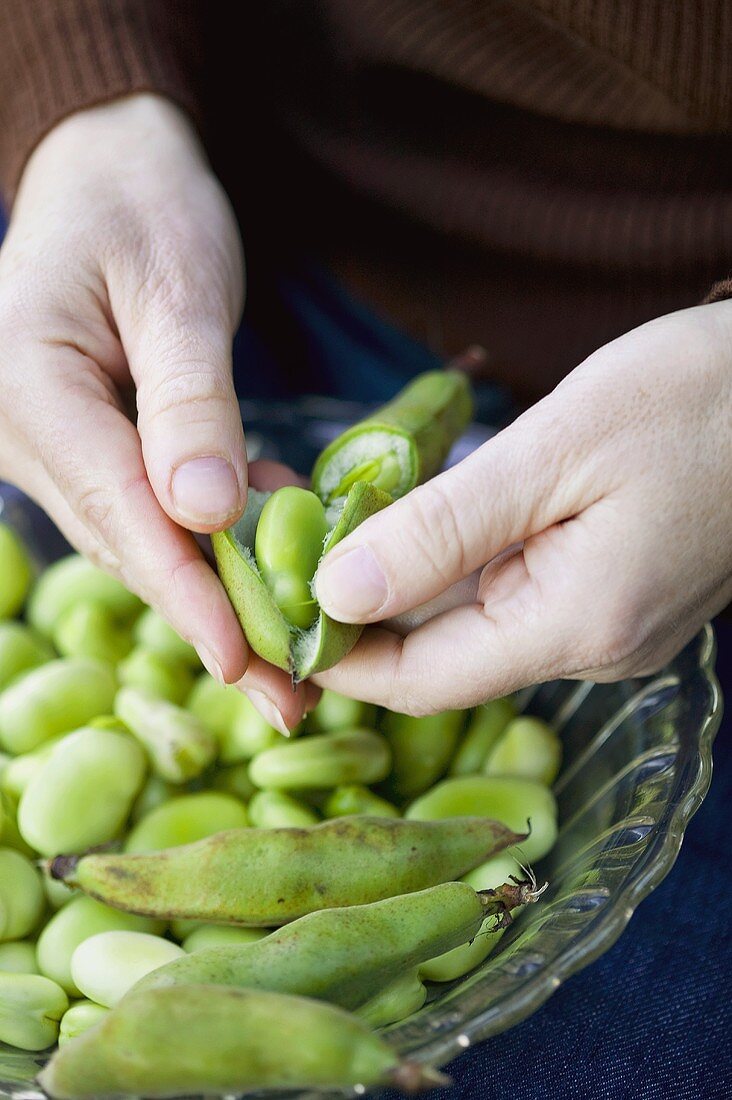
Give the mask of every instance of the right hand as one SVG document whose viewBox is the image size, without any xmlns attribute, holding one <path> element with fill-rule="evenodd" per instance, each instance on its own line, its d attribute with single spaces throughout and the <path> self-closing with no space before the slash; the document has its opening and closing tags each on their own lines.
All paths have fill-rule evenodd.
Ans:
<svg viewBox="0 0 732 1100">
<path fill-rule="evenodd" d="M 250 653 L 227 595 L 190 532 L 207 533 L 227 527 L 243 513 L 247 491 L 246 451 L 231 371 L 231 344 L 244 301 L 243 257 L 234 215 L 187 118 L 169 102 L 144 93 L 73 115 L 54 128 L 35 149 L 24 171 L 0 263 L 0 477 L 13 482 L 40 503 L 75 547 L 155 607 L 195 647 L 208 671 L 218 679 L 261 693 L 255 700 L 274 724 L 295 725 L 315 688 L 303 686 L 294 695 L 288 677 Z M 136 390 L 137 423 L 127 412 Z"/>
</svg>

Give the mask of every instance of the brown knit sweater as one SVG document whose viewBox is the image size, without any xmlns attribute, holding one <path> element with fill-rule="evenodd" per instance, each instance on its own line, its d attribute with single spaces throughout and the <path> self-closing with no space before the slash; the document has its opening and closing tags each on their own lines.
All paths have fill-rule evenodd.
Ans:
<svg viewBox="0 0 732 1100">
<path fill-rule="evenodd" d="M 259 265 L 285 264 L 303 248 L 325 259 L 358 293 L 445 355 L 474 340 L 490 348 L 492 371 L 526 397 L 538 396 L 597 346 L 652 316 L 698 302 L 717 280 L 712 297 L 728 296 L 732 263 L 732 4 L 727 0 L 279 0 L 240 6 L 241 32 L 233 35 L 228 4 L 190 0 L 0 0 L 0 183 L 9 202 L 29 152 L 51 126 L 76 109 L 140 89 L 154 89 L 182 104 L 199 122 L 213 159 L 239 210 L 255 288 Z"/>
</svg>

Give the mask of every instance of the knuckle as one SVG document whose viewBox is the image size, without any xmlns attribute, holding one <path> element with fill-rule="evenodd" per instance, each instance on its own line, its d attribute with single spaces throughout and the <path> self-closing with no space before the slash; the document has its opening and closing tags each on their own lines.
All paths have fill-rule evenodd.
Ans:
<svg viewBox="0 0 732 1100">
<path fill-rule="evenodd" d="M 466 547 L 459 520 L 449 499 L 437 482 L 429 482 L 413 493 L 408 527 L 411 546 L 433 575 L 438 576 L 446 585 L 451 583 L 456 571 L 462 576 L 468 571 Z"/>
<path fill-rule="evenodd" d="M 143 377 L 138 388 L 138 400 L 141 423 L 146 424 L 161 419 L 178 410 L 186 409 L 188 423 L 193 416 L 196 423 L 209 422 L 220 424 L 223 410 L 233 399 L 232 379 L 226 374 L 208 366 L 202 361 L 200 348 L 189 338 L 184 338 L 188 345 L 169 370 L 162 368 L 155 377 Z"/>
</svg>

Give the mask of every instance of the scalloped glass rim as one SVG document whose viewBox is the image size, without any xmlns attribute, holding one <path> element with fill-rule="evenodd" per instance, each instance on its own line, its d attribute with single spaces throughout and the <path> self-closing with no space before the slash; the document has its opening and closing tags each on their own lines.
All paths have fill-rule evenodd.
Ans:
<svg viewBox="0 0 732 1100">
<path fill-rule="evenodd" d="M 554 720 L 565 741 L 565 766 L 556 784 L 562 826 L 556 850 L 535 870 L 551 883 L 543 903 L 524 912 L 489 959 L 470 975 L 447 986 L 433 986 L 428 1004 L 408 1020 L 387 1029 L 391 1043 L 418 1061 L 444 1064 L 474 1042 L 486 1039 L 520 1022 L 540 1007 L 563 981 L 598 957 L 618 939 L 639 903 L 668 875 L 679 852 L 686 827 L 708 791 L 712 769 L 712 744 L 722 716 L 720 691 L 714 672 L 715 641 L 712 627 L 707 624 L 661 674 L 611 685 L 561 681 L 540 685 L 521 694 L 521 708 Z M 41 1096 L 32 1080 L 47 1056 L 18 1053 L 0 1044 L 0 1096 L 34 1100 Z M 39 560 L 62 552 L 62 544 L 46 518 L 11 489 L 3 516 L 18 525 L 37 550 Z M 329 418 L 322 403 L 315 403 L 313 415 L 318 432 Z M 470 440 L 475 447 L 486 435 Z"/>
</svg>

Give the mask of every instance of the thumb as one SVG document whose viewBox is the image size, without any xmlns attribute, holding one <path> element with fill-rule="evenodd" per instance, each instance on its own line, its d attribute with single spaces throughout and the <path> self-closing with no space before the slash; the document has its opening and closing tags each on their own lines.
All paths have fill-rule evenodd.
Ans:
<svg viewBox="0 0 732 1100">
<path fill-rule="evenodd" d="M 558 419 L 542 402 L 459 464 L 420 487 L 365 522 L 326 557 L 317 574 L 316 589 L 319 603 L 333 618 L 348 622 L 374 622 L 398 615 L 432 599 L 512 545 L 581 510 L 588 497 L 590 474 L 586 464 L 573 461 L 558 429 Z"/>
<path fill-rule="evenodd" d="M 246 504 L 247 468 L 243 429 L 232 377 L 231 347 L 236 318 L 223 291 L 219 295 L 202 273 L 193 273 L 185 265 L 158 283 L 148 277 L 154 288 L 148 297 L 143 289 L 133 300 L 135 317 L 124 300 L 114 311 L 137 390 L 138 428 L 148 477 L 161 507 L 175 522 L 192 531 L 207 532 L 225 528 L 237 519 Z"/>
</svg>

